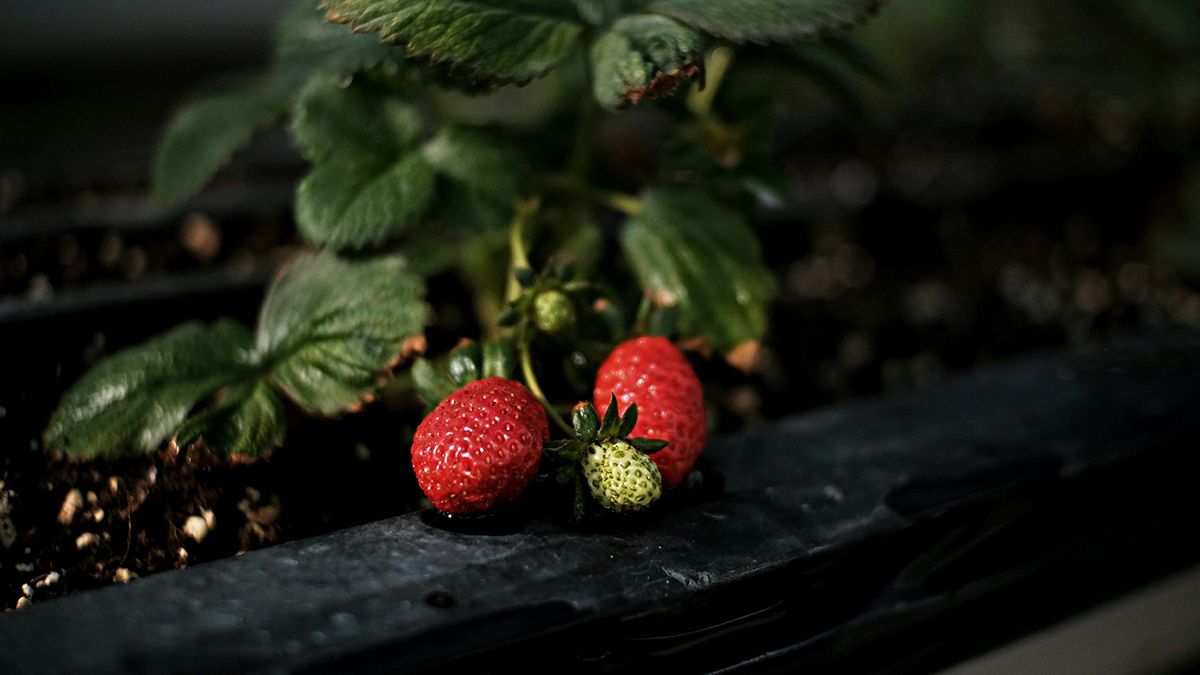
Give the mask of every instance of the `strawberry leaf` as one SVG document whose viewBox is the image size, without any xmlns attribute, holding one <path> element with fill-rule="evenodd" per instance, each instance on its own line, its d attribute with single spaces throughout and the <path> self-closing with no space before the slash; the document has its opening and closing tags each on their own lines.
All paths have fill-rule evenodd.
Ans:
<svg viewBox="0 0 1200 675">
<path fill-rule="evenodd" d="M 112 458 L 128 454 L 153 451 L 173 432 L 197 403 L 222 388 L 254 376 L 254 364 L 251 352 L 251 337 L 244 327 L 230 320 L 222 320 L 213 324 L 187 323 L 143 344 L 117 353 L 95 367 L 65 393 L 44 434 L 47 447 L 77 455 Z"/>
<path fill-rule="evenodd" d="M 327 252 L 299 256 L 269 291 L 261 309 L 256 337 L 256 350 L 262 362 L 268 366 L 272 381 L 301 407 L 312 414 L 332 415 L 355 410 L 373 395 L 374 390 L 393 365 L 404 358 L 407 341 L 421 337 L 429 309 L 423 301 L 424 285 L 400 257 L 381 257 L 359 262 L 347 262 Z"/>
<path fill-rule="evenodd" d="M 630 218 L 621 234 L 622 248 L 642 286 L 659 306 L 678 306 L 680 313 L 680 330 L 686 337 L 701 336 L 721 352 L 728 352 L 739 345 L 761 339 L 766 329 L 766 307 L 774 292 L 773 279 L 763 262 L 757 238 L 739 214 L 724 207 L 700 190 L 681 188 L 653 188 L 643 195 L 641 212 Z"/>
<path fill-rule="evenodd" d="M 320 78 L 312 82 L 302 90 L 293 108 L 292 135 L 308 159 L 318 163 L 338 153 L 372 156 L 393 157 L 411 151 L 422 130 L 421 114 L 415 107 L 393 97 L 383 95 L 363 87 L 343 87 L 333 78 Z"/>
<path fill-rule="evenodd" d="M 421 147 L 421 153 L 438 174 L 440 181 L 439 220 L 450 229 L 459 232 L 474 232 L 498 229 L 508 226 L 523 183 L 528 174 L 526 163 L 518 151 L 482 129 L 455 125 L 442 128 Z"/>
<path fill-rule="evenodd" d="M 703 75 L 703 63 L 700 34 L 670 18 L 656 15 L 634 15 L 621 18 L 597 38 L 591 48 L 593 93 L 599 105 L 612 110 L 637 102 L 643 97 L 661 97 L 672 93 L 680 83 Z"/>
<path fill-rule="evenodd" d="M 386 159 L 347 153 L 318 164 L 297 187 L 295 213 L 298 229 L 310 241 L 339 249 L 358 248 L 379 243 L 409 226 L 424 210 L 433 194 L 434 180 L 432 169 L 418 154 Z"/>
<path fill-rule="evenodd" d="M 436 63 L 447 63 L 469 78 L 494 82 L 527 81 L 545 73 L 557 65 L 578 45 L 584 26 L 574 3 L 557 0 L 326 0 L 327 20 L 351 24 L 355 31 L 375 32 L 385 42 L 404 46 L 411 57 L 426 57 Z"/>
<path fill-rule="evenodd" d="M 287 412 L 284 402 L 264 379 L 236 385 L 217 403 L 185 420 L 175 436 L 176 442 L 182 446 L 201 439 L 207 449 L 219 455 L 232 456 L 255 457 L 266 454 L 282 444 L 286 430 Z"/>
<path fill-rule="evenodd" d="M 727 0 L 643 0 L 633 3 L 645 11 L 670 16 L 688 25 L 720 37 L 741 42 L 791 41 L 814 38 L 821 34 L 843 29 L 862 22 L 882 4 L 882 0 L 739 0 L 735 2 Z"/>
<path fill-rule="evenodd" d="M 405 228 L 424 211 L 434 192 L 434 168 L 413 148 L 422 127 L 418 111 L 400 101 L 360 88 L 343 89 L 330 80 L 318 80 L 307 87 L 295 104 L 293 135 L 307 156 L 317 164 L 297 187 L 295 212 L 298 229 L 308 240 L 338 248 L 357 248 L 380 242 Z"/>
<path fill-rule="evenodd" d="M 153 197 L 160 202 L 176 202 L 196 193 L 231 159 L 235 152 L 249 141 L 255 133 L 276 121 L 286 109 L 286 96 L 280 91 L 259 81 L 217 90 L 192 102 L 179 111 L 170 122 L 157 150 L 153 171 Z"/>
<path fill-rule="evenodd" d="M 343 27 L 325 22 L 323 12 L 318 9 L 319 0 L 301 0 L 282 21 L 276 34 L 274 57 L 274 71 L 278 81 L 290 88 L 299 88 L 319 75 L 331 74 L 340 79 L 367 69 L 384 66 L 394 69 L 403 68 L 406 58 L 403 48 L 380 42 L 375 36 L 355 34 Z"/>
</svg>

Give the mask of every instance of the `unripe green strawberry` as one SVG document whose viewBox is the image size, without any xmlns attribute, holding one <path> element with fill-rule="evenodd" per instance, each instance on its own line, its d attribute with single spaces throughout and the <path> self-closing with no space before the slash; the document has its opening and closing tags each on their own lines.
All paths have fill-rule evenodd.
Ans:
<svg viewBox="0 0 1200 675">
<path fill-rule="evenodd" d="M 623 440 L 608 440 L 591 445 L 581 462 L 585 480 L 594 498 L 604 507 L 614 511 L 631 511 L 644 509 L 662 496 L 662 477 L 654 461 Z"/>
<path fill-rule="evenodd" d="M 553 289 L 540 292 L 535 298 L 533 305 L 535 323 L 539 330 L 554 335 L 560 335 L 566 332 L 574 325 L 576 318 L 574 306 L 571 300 L 563 291 Z"/>
</svg>

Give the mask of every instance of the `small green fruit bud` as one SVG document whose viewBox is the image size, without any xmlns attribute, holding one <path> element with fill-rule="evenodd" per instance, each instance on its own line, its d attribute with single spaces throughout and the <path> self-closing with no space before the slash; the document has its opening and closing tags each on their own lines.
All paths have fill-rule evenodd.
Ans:
<svg viewBox="0 0 1200 675">
<path fill-rule="evenodd" d="M 574 325 L 576 317 L 574 306 L 570 298 L 562 292 L 557 290 L 549 290 L 539 293 L 534 300 L 534 316 L 535 324 L 539 330 L 549 334 L 560 335 L 569 330 Z"/>
</svg>

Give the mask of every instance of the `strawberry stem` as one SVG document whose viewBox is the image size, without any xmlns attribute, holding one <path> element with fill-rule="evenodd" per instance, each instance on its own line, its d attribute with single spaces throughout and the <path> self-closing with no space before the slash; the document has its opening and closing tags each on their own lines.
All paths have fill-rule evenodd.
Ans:
<svg viewBox="0 0 1200 675">
<path fill-rule="evenodd" d="M 526 226 L 536 213 L 540 205 L 540 200 L 537 196 L 516 205 L 514 216 L 510 226 L 509 239 L 511 255 L 511 260 L 506 291 L 506 301 L 511 302 L 519 297 L 523 288 L 517 276 L 517 271 L 523 269 L 529 270 L 531 267 L 524 240 Z"/>
<path fill-rule="evenodd" d="M 522 328 L 521 333 L 517 342 L 520 363 L 525 382 L 534 397 L 543 405 L 551 419 L 571 438 L 574 434 L 574 430 L 553 407 L 543 392 L 537 379 L 533 368 L 530 345 L 527 332 Z"/>
</svg>

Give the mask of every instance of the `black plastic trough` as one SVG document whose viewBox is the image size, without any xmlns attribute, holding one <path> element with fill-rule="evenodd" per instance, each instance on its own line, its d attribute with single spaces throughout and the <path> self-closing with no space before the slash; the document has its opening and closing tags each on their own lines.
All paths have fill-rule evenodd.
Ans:
<svg viewBox="0 0 1200 675">
<path fill-rule="evenodd" d="M 1184 334 L 1115 343 L 1079 354 L 1029 359 L 963 377 L 932 390 L 805 414 L 711 443 L 708 487 L 723 479 L 723 492 L 676 495 L 666 510 L 629 526 L 580 532 L 536 519 L 507 534 L 464 534 L 431 527 L 420 514 L 411 514 L 46 603 L 0 617 L 0 672 L 326 672 L 472 669 L 486 672 L 527 669 L 532 662 L 581 672 L 775 670 L 919 672 L 946 665 L 1199 560 L 1200 546 L 1194 534 L 1200 499 L 1194 487 L 1200 435 L 1200 335 Z"/>
</svg>

